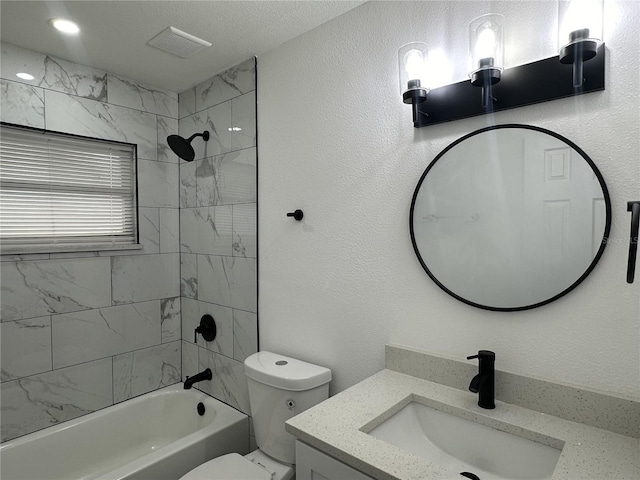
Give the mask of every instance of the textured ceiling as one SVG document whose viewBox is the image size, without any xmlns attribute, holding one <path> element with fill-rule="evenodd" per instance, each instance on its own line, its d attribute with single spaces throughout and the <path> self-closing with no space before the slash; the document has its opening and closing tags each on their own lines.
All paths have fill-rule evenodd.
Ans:
<svg viewBox="0 0 640 480">
<path fill-rule="evenodd" d="M 259 55 L 359 5 L 362 1 L 91 1 L 44 2 L 40 1 L 11 1 L 1 0 L 0 5 L 1 31 L 2 41 L 128 77 L 134 80 L 174 92 L 180 92 L 254 55 Z M 213 45 L 189 59 L 179 58 L 149 46 L 147 42 L 168 26 L 172 26 L 208 41 Z M 47 24 L 48 19 L 58 16 L 70 18 L 80 25 L 81 33 L 75 37 L 61 35 Z"/>
</svg>

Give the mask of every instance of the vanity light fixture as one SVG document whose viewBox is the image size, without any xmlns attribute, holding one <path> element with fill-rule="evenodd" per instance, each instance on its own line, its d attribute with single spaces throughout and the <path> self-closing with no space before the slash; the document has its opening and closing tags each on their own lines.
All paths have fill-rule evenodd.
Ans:
<svg viewBox="0 0 640 480">
<path fill-rule="evenodd" d="M 482 88 L 482 106 L 485 110 L 493 104 L 492 86 L 499 82 L 504 68 L 503 30 L 504 16 L 500 14 L 486 14 L 472 20 L 469 25 L 469 51 L 471 62 L 470 80 L 472 85 Z"/>
<path fill-rule="evenodd" d="M 58 18 L 53 18 L 49 20 L 50 25 L 57 29 L 59 31 L 66 34 L 73 35 L 78 34 L 80 30 L 79 26 L 74 22 L 66 19 Z"/>
<path fill-rule="evenodd" d="M 558 41 L 559 59 L 561 63 L 573 65 L 573 88 L 582 88 L 584 81 L 584 62 L 590 60 L 597 55 L 598 48 L 602 42 L 603 20 L 603 0 L 558 0 Z"/>
<path fill-rule="evenodd" d="M 469 56 L 471 60 L 470 80 L 443 85 L 435 81 L 436 75 L 444 72 L 434 67 L 434 58 L 428 61 L 426 44 L 421 42 L 410 43 L 402 47 L 398 52 L 399 64 L 400 89 L 404 103 L 413 104 L 413 126 L 417 128 L 583 94 L 605 90 L 605 46 L 602 40 L 602 10 L 603 0 L 558 0 L 560 20 L 559 38 L 569 39 L 569 43 L 560 43 L 560 54 L 510 68 L 504 66 L 505 43 L 504 26 L 504 16 L 500 14 L 485 14 L 469 22 Z M 477 86 L 482 88 L 481 103 L 477 98 L 478 93 Z"/>
<path fill-rule="evenodd" d="M 401 47 L 398 52 L 400 90 L 404 103 L 412 105 L 414 127 L 426 126 L 425 122 L 427 115 L 419 107 L 426 101 L 429 91 L 427 75 L 428 71 L 427 63 L 428 57 L 428 51 L 426 43 L 420 42 L 412 42 Z"/>
</svg>

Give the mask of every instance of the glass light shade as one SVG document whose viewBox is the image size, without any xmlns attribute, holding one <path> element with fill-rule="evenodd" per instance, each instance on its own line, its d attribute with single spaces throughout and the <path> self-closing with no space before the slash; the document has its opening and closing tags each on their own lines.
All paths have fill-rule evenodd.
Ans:
<svg viewBox="0 0 640 480">
<path fill-rule="evenodd" d="M 490 69 L 502 71 L 504 67 L 504 16 L 500 14 L 487 14 L 476 18 L 469 23 L 469 36 L 470 76 L 479 71 Z"/>
<path fill-rule="evenodd" d="M 410 90 L 420 89 L 428 91 L 428 66 L 427 68 L 428 52 L 427 45 L 422 42 L 412 42 L 401 47 L 398 52 L 399 68 L 399 81 L 401 95 Z"/>
<path fill-rule="evenodd" d="M 587 40 L 597 41 L 598 45 L 603 41 L 603 0 L 558 0 L 558 51 L 569 45 L 578 41 Z"/>
</svg>

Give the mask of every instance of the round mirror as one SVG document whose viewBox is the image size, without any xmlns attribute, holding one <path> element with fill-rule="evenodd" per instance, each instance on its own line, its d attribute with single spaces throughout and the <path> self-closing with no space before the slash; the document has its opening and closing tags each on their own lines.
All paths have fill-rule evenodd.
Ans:
<svg viewBox="0 0 640 480">
<path fill-rule="evenodd" d="M 593 162 L 579 147 L 560 135 L 541 128 L 523 125 L 500 125 L 476 131 L 459 139 L 442 151 L 427 168 L 416 187 L 411 206 L 410 227 L 412 242 L 420 262 L 430 277 L 446 292 L 465 303 L 488 310 L 509 311 L 530 309 L 554 301 L 574 288 L 591 272 L 604 250 L 611 224 L 611 203 L 604 180 Z"/>
</svg>

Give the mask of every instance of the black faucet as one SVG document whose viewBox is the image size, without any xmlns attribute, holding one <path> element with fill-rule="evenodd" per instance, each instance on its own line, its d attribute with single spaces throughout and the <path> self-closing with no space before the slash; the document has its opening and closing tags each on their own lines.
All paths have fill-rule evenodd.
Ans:
<svg viewBox="0 0 640 480">
<path fill-rule="evenodd" d="M 495 353 L 487 350 L 480 350 L 477 355 L 468 356 L 467 359 L 479 358 L 479 373 L 470 381 L 469 390 L 474 393 L 478 393 L 478 406 L 487 409 L 494 409 L 495 405 L 494 401 Z"/>
<path fill-rule="evenodd" d="M 212 380 L 212 372 L 208 367 L 206 370 L 191 377 L 187 377 L 184 383 L 184 389 L 191 389 L 193 384 L 200 381 L 205 380 Z"/>
</svg>

